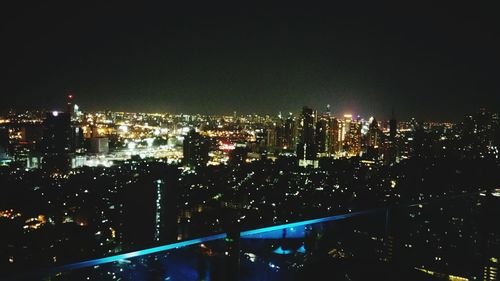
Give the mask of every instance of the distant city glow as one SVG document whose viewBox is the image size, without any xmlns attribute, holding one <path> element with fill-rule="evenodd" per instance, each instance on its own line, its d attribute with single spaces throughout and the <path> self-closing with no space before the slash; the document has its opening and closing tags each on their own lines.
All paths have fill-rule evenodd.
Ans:
<svg viewBox="0 0 500 281">
<path fill-rule="evenodd" d="M 235 149 L 235 145 L 234 144 L 226 143 L 221 143 L 219 147 L 220 150 L 233 150 Z"/>
<path fill-rule="evenodd" d="M 133 150 L 137 147 L 137 143 L 136 143 L 132 141 L 128 143 L 127 146 L 129 150 Z"/>
</svg>

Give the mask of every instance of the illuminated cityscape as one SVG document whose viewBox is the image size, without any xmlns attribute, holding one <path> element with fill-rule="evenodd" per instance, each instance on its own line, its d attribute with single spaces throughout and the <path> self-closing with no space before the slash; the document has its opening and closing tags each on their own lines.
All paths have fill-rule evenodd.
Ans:
<svg viewBox="0 0 500 281">
<path fill-rule="evenodd" d="M 1 175 L 5 194 L 2 198 L 1 222 L 9 242 L 3 246 L 2 267 L 9 271 L 35 263 L 38 267 L 62 264 L 225 232 L 232 233 L 234 226 L 241 230 L 281 224 L 359 211 L 431 202 L 466 193 L 482 192 L 487 197 L 498 198 L 498 143 L 499 121 L 498 114 L 482 109 L 456 123 L 423 122 L 387 120 L 342 114 L 338 117 L 328 111 L 321 113 L 308 107 L 287 116 L 233 115 L 221 116 L 110 112 L 81 112 L 75 103 L 70 112 L 52 111 L 46 114 L 35 112 L 11 113 L 1 119 L 4 140 Z M 499 236 L 495 224 L 486 243 L 492 250 L 475 270 L 484 268 L 486 276 L 495 276 Z M 406 237 L 376 238 L 389 243 L 396 253 L 398 248 L 420 243 L 422 238 L 418 231 Z M 445 266 L 427 262 L 414 267 L 420 272 L 451 276 L 458 274 Z M 438 248 L 451 246 L 440 242 L 450 238 L 445 232 L 432 234 Z M 395 253 L 387 253 L 381 248 L 380 260 L 389 261 Z M 479 232 L 467 229 L 462 231 L 472 231 L 470 239 L 479 243 Z M 451 216 L 451 224 L 469 219 L 465 213 L 465 217 Z M 459 278 L 483 278 L 476 272 L 471 272 Z M 417 222 L 414 227 L 420 229 L 430 222 Z"/>
<path fill-rule="evenodd" d="M 214 7 L 128 5 L 93 7 L 58 6 L 50 4 L 28 7 L 13 5 L 6 29 L 8 55 L 0 114 L 0 280 L 194 280 L 198 281 L 269 280 L 498 280 L 500 249 L 500 99 L 492 73 L 497 73 L 498 50 L 490 40 L 490 10 L 479 6 L 442 14 L 451 7 L 407 11 L 404 17 L 379 5 L 363 11 L 346 4 L 333 7 L 280 7 L 230 12 Z M 47 18 L 57 15 L 66 22 L 54 23 Z M 426 15 L 426 24 L 416 21 Z M 58 13 L 69 8 L 73 13 Z"/>
</svg>

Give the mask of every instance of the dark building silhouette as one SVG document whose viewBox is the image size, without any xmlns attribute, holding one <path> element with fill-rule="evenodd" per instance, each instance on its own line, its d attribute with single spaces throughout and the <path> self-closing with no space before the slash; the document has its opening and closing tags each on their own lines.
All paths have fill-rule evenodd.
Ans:
<svg viewBox="0 0 500 281">
<path fill-rule="evenodd" d="M 229 153 L 229 164 L 233 166 L 239 166 L 243 165 L 246 161 L 248 152 L 249 152 L 248 148 L 244 147 L 237 147 Z"/>
<path fill-rule="evenodd" d="M 299 126 L 300 130 L 300 134 L 299 139 L 301 143 L 305 143 L 312 144 L 314 143 L 314 131 L 315 115 L 315 111 L 312 109 L 308 107 L 303 107 L 302 112 L 300 118 L 300 124 Z"/>
<path fill-rule="evenodd" d="M 54 111 L 46 114 L 46 115 L 43 125 L 42 136 L 38 146 L 37 144 L 37 150 L 41 155 L 43 159 L 42 164 L 42 168 L 55 172 L 65 172 L 70 168 L 71 158 L 73 154 L 83 147 L 84 138 L 83 135 L 83 131 L 77 124 L 73 124 L 71 120 L 71 112 L 64 112 Z M 32 138 L 34 143 L 36 141 L 36 134 L 29 136 L 26 129 L 26 138 Z"/>
<path fill-rule="evenodd" d="M 9 146 L 9 132 L 7 128 L 1 127 L 0 128 L 0 160 L 8 158 Z"/>
<path fill-rule="evenodd" d="M 209 144 L 208 140 L 193 129 L 188 132 L 188 133 L 185 137 L 183 144 L 183 164 L 189 166 L 194 167 L 198 167 L 205 166 L 208 162 L 209 158 L 208 154 L 209 150 Z"/>
<path fill-rule="evenodd" d="M 391 118 L 389 122 L 389 136 L 391 141 L 394 141 L 396 137 L 397 131 L 397 121 L 395 118 L 394 109 L 392 112 Z"/>
<path fill-rule="evenodd" d="M 55 112 L 48 113 L 44 122 L 44 128 L 42 144 L 42 152 L 46 154 L 63 153 L 68 153 L 72 152 L 73 148 L 72 139 L 72 129 L 71 125 L 70 114 L 65 112 L 61 112 L 53 111 Z"/>
<path fill-rule="evenodd" d="M 391 116 L 391 118 L 389 122 L 389 137 L 384 141 L 382 150 L 383 152 L 383 159 L 385 164 L 390 164 L 396 161 L 398 154 L 398 150 L 396 138 L 397 132 L 397 122 L 395 118 L 394 110 L 393 109 Z"/>
<path fill-rule="evenodd" d="M 315 140 L 315 123 L 316 115 L 314 110 L 308 107 L 303 107 L 299 122 L 299 141 L 297 145 L 297 156 L 300 161 L 311 161 L 316 159 L 317 153 L 317 146 Z"/>
<path fill-rule="evenodd" d="M 275 144 L 278 151 L 280 151 L 283 149 L 285 141 L 284 138 L 284 131 L 285 127 L 284 120 L 280 118 L 277 123 L 276 123 L 274 128 L 275 132 L 276 142 Z"/>
<path fill-rule="evenodd" d="M 109 138 L 105 137 L 94 137 L 90 139 L 90 153 L 99 154 L 105 154 L 109 153 Z"/>
<path fill-rule="evenodd" d="M 29 144 L 33 145 L 33 147 L 38 147 L 37 151 L 38 150 L 40 150 L 41 146 L 41 141 L 43 137 L 44 131 L 44 126 L 41 124 L 23 124 L 22 128 L 21 129 L 21 141 L 26 143 Z"/>
<path fill-rule="evenodd" d="M 324 155 L 328 153 L 329 141 L 328 135 L 329 129 L 329 117 L 327 116 L 323 116 L 317 121 L 315 131 L 315 140 L 317 148 L 317 153 Z"/>
<path fill-rule="evenodd" d="M 176 241 L 177 237 L 177 227 L 179 184 L 178 179 L 180 175 L 179 170 L 174 166 L 167 166 L 163 164 L 148 164 L 157 166 L 151 168 L 151 173 L 143 176 L 134 184 L 127 186 L 123 194 L 123 210 L 124 214 L 123 227 L 123 239 L 126 247 L 137 248 L 150 246 L 156 244 Z"/>
<path fill-rule="evenodd" d="M 70 160 L 70 154 L 75 151 L 74 136 L 71 124 L 70 114 L 66 112 L 61 112 L 55 111 L 47 114 L 43 127 L 43 135 L 40 149 L 43 157 L 42 168 L 51 172 L 65 172 L 69 170 L 71 161 Z"/>
<path fill-rule="evenodd" d="M 73 117 L 74 113 L 74 101 L 73 101 L 75 96 L 74 95 L 74 91 L 72 90 L 68 90 L 66 94 L 67 94 L 67 98 L 66 111 L 70 116 L 70 120 Z"/>
<path fill-rule="evenodd" d="M 278 143 L 278 133 L 276 129 L 276 127 L 272 126 L 268 128 L 267 127 L 266 133 L 265 146 L 272 149 L 276 148 L 276 147 Z"/>
<path fill-rule="evenodd" d="M 376 119 L 373 119 L 369 126 L 368 133 L 367 131 L 366 138 L 366 150 L 364 155 L 363 156 L 368 159 L 376 160 L 378 157 L 379 151 L 383 143 L 382 142 L 383 138 L 383 134 L 379 127 L 378 123 Z"/>
<path fill-rule="evenodd" d="M 291 112 L 286 119 L 281 117 L 280 114 L 280 119 L 276 125 L 276 144 L 277 148 L 281 151 L 286 150 L 295 150 L 296 144 L 296 138 L 297 128 L 295 120 Z"/>
<path fill-rule="evenodd" d="M 370 147 L 374 147 L 375 148 L 379 147 L 381 143 L 382 133 L 382 132 L 379 127 L 378 123 L 376 119 L 373 119 L 369 126 L 369 128 L 367 134 L 367 139 L 368 143 L 366 144 Z"/>
</svg>

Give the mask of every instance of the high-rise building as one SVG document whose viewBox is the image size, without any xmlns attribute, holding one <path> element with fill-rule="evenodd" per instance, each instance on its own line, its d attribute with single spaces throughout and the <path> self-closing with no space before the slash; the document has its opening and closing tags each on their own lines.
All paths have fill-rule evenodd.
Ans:
<svg viewBox="0 0 500 281">
<path fill-rule="evenodd" d="M 274 129 L 276 140 L 276 148 L 280 151 L 283 149 L 285 140 L 284 139 L 284 131 L 285 127 L 284 125 L 284 121 L 281 116 L 281 114 L 279 115 L 279 119 L 275 124 Z"/>
<path fill-rule="evenodd" d="M 348 156 L 359 156 L 361 151 L 361 123 L 355 120 L 353 120 L 347 124 L 349 124 L 349 127 L 346 133 L 344 143 L 344 149 Z"/>
<path fill-rule="evenodd" d="M 329 152 L 329 146 L 330 141 L 329 134 L 329 126 L 330 120 L 329 116 L 324 115 L 319 118 L 319 119 L 316 124 L 315 133 L 315 140 L 317 147 L 317 152 L 319 156 L 328 156 Z"/>
<path fill-rule="evenodd" d="M 350 114 L 345 114 L 343 119 L 342 122 L 342 127 L 341 125 L 342 131 L 341 138 L 343 144 L 345 142 L 346 136 L 349 131 L 350 127 L 350 124 L 352 120 L 352 115 Z"/>
<path fill-rule="evenodd" d="M 277 121 L 275 128 L 276 140 L 276 146 L 280 151 L 287 150 L 295 150 L 296 132 L 296 127 L 295 120 L 291 112 L 287 118 L 283 118 L 280 112 L 278 123 Z"/>
<path fill-rule="evenodd" d="M 367 133 L 367 137 L 368 143 L 367 142 L 368 147 L 371 147 L 376 148 L 380 146 L 381 142 L 382 133 L 379 127 L 378 123 L 376 119 L 373 119 L 369 126 L 369 129 Z"/>
<path fill-rule="evenodd" d="M 54 111 L 55 112 L 48 113 L 44 122 L 43 136 L 41 146 L 41 151 L 43 156 L 42 167 L 43 168 L 49 171 L 56 172 L 66 172 L 70 167 L 70 153 L 74 152 L 73 132 L 71 125 L 70 114 L 66 112 L 62 112 Z"/>
<path fill-rule="evenodd" d="M 194 167 L 198 167 L 205 166 L 208 162 L 209 158 L 208 154 L 209 150 L 209 144 L 208 140 L 193 129 L 187 133 L 184 139 L 183 144 L 183 164 L 189 166 Z"/>
<path fill-rule="evenodd" d="M 125 219 L 123 225 L 123 237 L 125 242 L 134 247 L 144 247 L 159 243 L 166 243 L 176 241 L 177 237 L 178 200 L 179 190 L 179 170 L 174 166 L 163 166 L 163 164 L 155 164 L 149 163 L 149 165 L 158 165 L 151 170 L 151 174 L 140 176 L 136 183 L 126 186 L 123 196 L 123 207 Z"/>
<path fill-rule="evenodd" d="M 314 110 L 308 107 L 303 107 L 299 122 L 299 141 L 296 148 L 297 152 L 297 156 L 299 160 L 299 165 L 304 166 L 313 165 L 317 157 L 317 146 L 315 140 L 315 130 L 316 114 Z"/>
<path fill-rule="evenodd" d="M 71 122 L 69 113 L 63 112 L 53 111 L 55 112 L 48 113 L 44 122 L 44 128 L 42 146 L 42 152 L 46 154 L 59 153 L 68 153 L 72 152 L 73 145 L 72 144 L 72 133 Z"/>
<path fill-rule="evenodd" d="M 109 139 L 106 137 L 94 137 L 90 139 L 90 153 L 97 154 L 108 154 L 109 152 Z"/>
<path fill-rule="evenodd" d="M 396 137 L 397 135 L 397 122 L 395 118 L 394 110 L 392 110 L 391 118 L 389 122 L 389 137 L 384 141 L 382 149 L 383 159 L 385 164 L 390 164 L 396 161 L 398 156 L 398 149 Z"/>
<path fill-rule="evenodd" d="M 295 120 L 291 112 L 284 122 L 283 127 L 284 125 L 283 134 L 283 149 L 285 149 L 294 150 L 295 148 L 297 132 L 297 128 Z"/>
<path fill-rule="evenodd" d="M 42 145 L 40 141 L 43 139 L 44 129 L 43 125 L 37 124 L 23 124 L 22 128 L 21 129 L 21 141 L 34 147 Z"/>
<path fill-rule="evenodd" d="M 331 139 L 330 144 L 330 152 L 332 155 L 339 156 L 341 153 L 343 148 L 343 144 L 342 131 L 343 129 L 341 120 L 340 120 L 336 118 L 332 118 L 331 121 L 330 129 L 330 133 L 329 134 Z"/>
<path fill-rule="evenodd" d="M 74 113 L 74 104 L 73 106 L 74 92 L 72 90 L 68 90 L 66 94 L 67 94 L 67 104 L 66 111 L 70 116 L 70 118 L 73 117 Z"/>
<path fill-rule="evenodd" d="M 9 141 L 9 134 L 8 129 L 4 127 L 0 127 L 0 161 L 1 159 L 5 159 L 8 157 Z"/>
<path fill-rule="evenodd" d="M 391 118 L 389 124 L 389 136 L 391 141 L 394 141 L 396 137 L 397 131 L 397 122 L 395 118 L 394 109 L 392 112 Z"/>
<path fill-rule="evenodd" d="M 276 148 L 276 147 L 278 143 L 278 134 L 276 128 L 278 127 L 273 125 L 266 129 L 266 140 L 265 138 L 266 147 L 273 149 Z"/>
<path fill-rule="evenodd" d="M 316 119 L 316 112 L 312 109 L 308 107 L 303 107 L 302 112 L 300 117 L 299 130 L 299 142 L 303 143 L 312 144 L 314 143 L 314 126 Z"/>
<path fill-rule="evenodd" d="M 373 119 L 370 124 L 367 132 L 365 137 L 365 141 L 364 143 L 366 147 L 365 147 L 363 155 L 367 158 L 374 160 L 377 160 L 379 155 L 380 148 L 382 145 L 383 138 L 383 134 L 379 127 L 378 121 L 374 118 Z"/>
</svg>

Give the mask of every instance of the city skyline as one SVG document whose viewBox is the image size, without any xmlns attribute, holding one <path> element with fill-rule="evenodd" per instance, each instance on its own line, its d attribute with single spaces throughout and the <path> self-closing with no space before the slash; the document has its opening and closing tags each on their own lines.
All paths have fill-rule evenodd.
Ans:
<svg viewBox="0 0 500 281">
<path fill-rule="evenodd" d="M 383 117 L 389 116 L 393 107 L 400 119 L 415 118 L 425 120 L 458 120 L 463 114 L 484 107 L 497 112 L 500 105 L 499 86 L 494 79 L 498 58 L 494 15 L 486 4 L 476 4 L 470 7 L 429 7 L 421 6 L 398 10 L 403 7 L 377 5 L 358 7 L 349 4 L 299 7 L 270 5 L 264 9 L 253 7 L 192 6 L 179 4 L 159 6 L 142 4 L 136 6 L 104 4 L 97 6 L 76 7 L 71 4 L 44 4 L 27 7 L 9 7 L 13 13 L 5 18 L 3 29 L 7 39 L 2 55 L 6 64 L 3 87 L 4 98 L 0 110 L 32 108 L 40 106 L 49 108 L 65 95 L 66 90 L 72 89 L 77 93 L 81 106 L 90 110 L 107 109 L 118 111 L 129 111 L 216 114 L 233 112 L 271 114 L 278 108 L 284 112 L 295 110 L 305 104 L 318 109 L 329 103 L 333 112 L 350 112 Z"/>
<path fill-rule="evenodd" d="M 211 112 L 206 113 L 196 112 L 168 111 L 144 111 L 122 110 L 112 110 L 104 107 L 91 110 L 86 108 L 82 108 L 81 103 L 75 102 L 74 104 L 82 114 L 90 114 L 111 112 L 131 114 L 161 115 L 184 116 L 194 116 L 217 117 L 230 116 L 240 118 L 251 116 L 257 116 L 284 119 L 288 116 L 292 116 L 296 117 L 300 116 L 303 107 L 310 107 L 315 111 L 315 115 L 319 117 L 323 114 L 328 114 L 333 118 L 342 118 L 349 116 L 356 120 L 370 120 L 373 118 L 377 119 L 379 122 L 388 121 L 393 118 L 399 121 L 409 121 L 414 120 L 425 123 L 429 122 L 448 123 L 460 123 L 468 116 L 483 111 L 493 112 L 490 107 L 481 107 L 473 109 L 471 111 L 459 113 L 455 118 L 434 119 L 426 117 L 417 118 L 418 114 L 410 114 L 402 118 L 394 108 L 380 115 L 370 114 L 363 112 L 354 112 L 350 110 L 345 110 L 341 109 L 337 111 L 332 110 L 332 106 L 328 104 L 318 107 L 307 105 L 303 105 L 288 111 L 276 109 L 278 111 L 261 113 L 253 112 L 228 111 L 215 113 Z M 47 113 L 51 114 L 56 112 L 59 113 L 66 111 L 67 104 L 60 99 L 57 105 L 42 107 L 41 106 L 30 108 L 11 108 L 0 111 L 0 117 L 8 118 L 10 115 L 14 116 L 17 114 L 34 114 L 43 115 Z"/>
<path fill-rule="evenodd" d="M 165 1 L 154 3 L 44 1 L 33 3 L 10 1 L 1 8 L 0 83 L 0 280 L 158 280 L 229 281 L 278 280 L 297 281 L 316 279 L 347 281 L 369 280 L 497 280 L 500 263 L 500 224 L 494 222 L 500 213 L 500 72 L 500 19 L 493 4 L 484 2 L 464 3 L 393 3 L 375 2 L 285 3 Z"/>
</svg>

